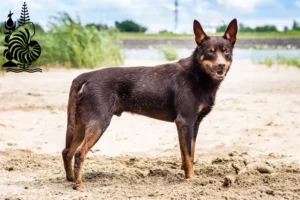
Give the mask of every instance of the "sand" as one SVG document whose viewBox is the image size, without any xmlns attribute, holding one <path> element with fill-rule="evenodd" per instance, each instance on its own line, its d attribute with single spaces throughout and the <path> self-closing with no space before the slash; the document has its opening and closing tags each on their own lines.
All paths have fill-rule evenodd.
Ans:
<svg viewBox="0 0 300 200">
<path fill-rule="evenodd" d="M 9 73 L 0 76 L 0 199 L 300 199 L 300 69 L 280 66 L 270 68 L 247 61 L 235 61 L 226 79 L 222 84 L 217 96 L 216 104 L 213 110 L 200 125 L 196 149 L 195 177 L 190 180 L 183 179 L 183 172 L 180 168 L 181 161 L 175 124 L 152 119 L 141 116 L 123 113 L 121 117 L 114 117 L 108 129 L 100 140 L 89 153 L 84 168 L 83 181 L 86 188 L 82 191 L 72 190 L 72 183 L 66 181 L 60 152 L 64 149 L 66 125 L 66 109 L 70 84 L 73 78 L 87 70 L 77 70 L 55 69 L 33 74 L 15 74 Z M 225 176 L 236 174 L 232 164 L 244 165 L 255 161 L 266 163 L 275 170 L 272 174 L 265 174 L 254 170 L 243 174 L 234 185 L 227 187 L 223 186 Z M 124 66 L 141 65 L 153 65 L 163 63 L 159 61 L 133 61 L 127 60 Z"/>
</svg>

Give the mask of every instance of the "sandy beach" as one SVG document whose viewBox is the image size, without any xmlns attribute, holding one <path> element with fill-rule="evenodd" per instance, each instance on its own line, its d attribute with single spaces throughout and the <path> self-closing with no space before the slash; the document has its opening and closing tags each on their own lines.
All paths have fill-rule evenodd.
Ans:
<svg viewBox="0 0 300 200">
<path fill-rule="evenodd" d="M 218 91 L 215 107 L 200 125 L 196 148 L 195 178 L 186 181 L 180 168 L 181 161 L 176 128 L 175 124 L 126 113 L 119 117 L 114 116 L 110 126 L 100 140 L 89 153 L 84 166 L 83 182 L 86 186 L 83 191 L 72 190 L 72 183 L 66 181 L 60 152 L 64 149 L 66 125 L 66 110 L 69 90 L 72 80 L 78 75 L 89 70 L 45 69 L 43 73 L 27 74 L 22 73 L 18 74 L 8 73 L 0 76 L 0 199 L 158 199 L 300 199 L 300 70 L 292 67 L 276 66 L 270 68 L 247 61 L 239 60 L 234 62 L 228 75 Z M 225 176 L 235 173 L 232 163 L 242 165 L 257 161 L 265 163 L 275 170 L 272 174 L 264 174 L 254 170 L 241 176 L 237 182 L 229 188 L 223 186 Z M 142 61 L 126 60 L 125 66 L 145 65 L 149 66 L 164 63 L 163 61 Z"/>
</svg>

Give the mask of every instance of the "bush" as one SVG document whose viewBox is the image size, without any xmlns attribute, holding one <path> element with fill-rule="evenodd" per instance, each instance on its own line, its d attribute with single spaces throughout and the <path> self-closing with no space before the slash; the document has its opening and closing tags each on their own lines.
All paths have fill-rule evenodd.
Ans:
<svg viewBox="0 0 300 200">
<path fill-rule="evenodd" d="M 267 65 L 269 67 L 273 65 L 274 64 L 285 65 L 290 66 L 294 66 L 300 68 L 300 55 L 295 57 L 288 58 L 280 55 L 279 55 L 274 59 L 266 58 L 261 62 L 259 63 Z"/>
<path fill-rule="evenodd" d="M 299 57 L 285 58 L 287 57 L 282 56 L 278 55 L 280 56 L 277 56 L 276 60 L 278 64 L 290 66 L 295 66 L 300 68 L 300 54 Z"/>
<path fill-rule="evenodd" d="M 172 61 L 178 59 L 178 54 L 175 48 L 174 48 L 167 46 L 161 46 L 157 49 L 164 54 L 165 59 L 169 60 L 167 61 Z"/>
<path fill-rule="evenodd" d="M 68 67 L 76 67 L 74 68 L 85 67 L 92 68 L 107 65 L 117 65 L 122 63 L 123 61 L 121 54 L 119 42 L 119 35 L 118 31 L 114 29 L 110 29 L 103 31 L 98 31 L 95 26 L 86 27 L 81 24 L 80 19 L 74 20 L 66 13 L 62 13 L 59 17 L 53 17 L 54 21 L 50 22 L 51 31 L 41 35 L 42 37 L 36 39 L 40 44 L 42 48 L 42 53 L 40 58 L 33 64 L 38 65 L 62 65 Z"/>
<path fill-rule="evenodd" d="M 265 58 L 264 60 L 259 63 L 262 64 L 263 64 L 267 66 L 267 67 L 271 67 L 273 64 L 273 60 L 270 58 Z"/>
</svg>

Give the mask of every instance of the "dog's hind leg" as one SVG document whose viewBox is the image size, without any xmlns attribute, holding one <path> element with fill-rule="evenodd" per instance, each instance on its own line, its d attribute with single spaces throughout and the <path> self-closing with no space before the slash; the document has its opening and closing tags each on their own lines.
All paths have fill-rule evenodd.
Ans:
<svg viewBox="0 0 300 200">
<path fill-rule="evenodd" d="M 64 165 L 65 170 L 66 174 L 66 177 L 68 181 L 74 181 L 74 176 L 73 174 L 71 161 L 68 159 L 67 158 L 68 153 L 72 144 L 74 135 L 73 134 L 76 130 L 76 126 L 74 131 L 70 128 L 67 129 L 66 138 L 66 145 L 62 152 L 62 154 Z"/>
<path fill-rule="evenodd" d="M 66 147 L 63 151 L 63 157 L 66 174 L 66 177 L 68 181 L 74 181 L 74 175 L 72 167 L 72 160 L 77 149 L 82 142 L 84 138 L 85 134 L 85 129 L 83 124 L 81 123 L 77 124 L 76 123 L 75 133 L 71 138 L 67 138 L 67 143 Z"/>
<path fill-rule="evenodd" d="M 78 122 L 78 116 L 76 113 L 77 106 L 78 100 L 78 92 L 84 81 L 83 79 L 80 80 L 74 79 L 71 86 L 69 95 L 68 108 L 68 112 L 66 138 L 66 144 L 65 148 L 62 152 L 63 161 L 67 179 L 69 181 L 73 181 L 74 179 L 74 175 L 72 169 L 72 159 L 77 147 L 79 146 L 82 141 L 84 137 L 84 129 L 83 125 Z"/>
<path fill-rule="evenodd" d="M 93 121 L 89 122 L 86 128 L 85 137 L 82 143 L 77 150 L 75 154 L 74 170 L 75 174 L 75 183 L 73 187 L 73 189 L 78 189 L 83 188 L 82 179 L 82 172 L 83 166 L 86 156 L 88 152 L 97 142 L 103 134 L 107 128 L 110 122 L 111 117 L 108 122 L 106 119 L 106 123 L 103 121 L 97 122 L 99 121 Z"/>
</svg>

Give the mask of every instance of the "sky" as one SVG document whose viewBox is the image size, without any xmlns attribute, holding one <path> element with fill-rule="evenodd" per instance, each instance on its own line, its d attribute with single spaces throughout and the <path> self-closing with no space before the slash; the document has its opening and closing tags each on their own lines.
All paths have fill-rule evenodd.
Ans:
<svg viewBox="0 0 300 200">
<path fill-rule="evenodd" d="M 67 12 L 73 17 L 79 16 L 82 23 L 102 23 L 114 26 L 115 21 L 132 20 L 148 28 L 148 32 L 153 33 L 162 30 L 174 31 L 175 26 L 174 21 L 174 0 L 26 0 L 27 3 L 31 21 L 40 24 L 47 29 L 50 17 L 60 12 Z M 291 27 L 293 20 L 300 22 L 300 0 L 178 0 L 179 6 L 178 18 L 179 19 L 177 32 L 192 33 L 192 25 L 194 18 L 199 21 L 207 32 L 213 31 L 216 26 L 229 23 L 233 18 L 237 18 L 238 22 L 251 27 L 268 24 L 275 24 L 280 31 L 285 26 Z M 12 19 L 16 20 L 20 14 L 24 0 L 6 0 L 1 2 L 0 12 L 4 22 L 10 9 L 14 14 Z"/>
</svg>

